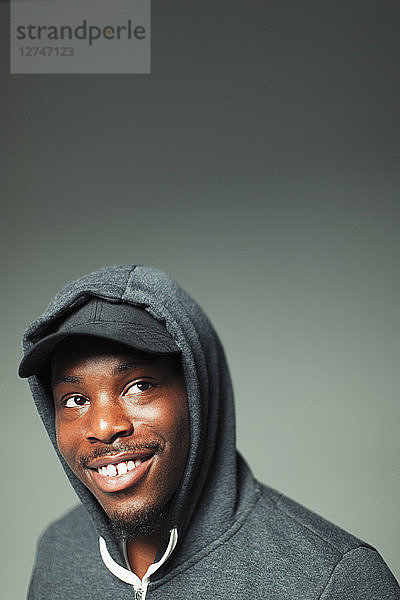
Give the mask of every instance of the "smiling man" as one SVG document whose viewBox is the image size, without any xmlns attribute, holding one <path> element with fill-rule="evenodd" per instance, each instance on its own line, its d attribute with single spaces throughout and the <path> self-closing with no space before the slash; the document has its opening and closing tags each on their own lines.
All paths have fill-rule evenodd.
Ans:
<svg viewBox="0 0 400 600">
<path fill-rule="evenodd" d="M 55 599 L 147 599 L 202 600 L 208 597 L 237 600 L 245 597 L 276 600 L 340 600 L 399 600 L 400 588 L 380 556 L 372 547 L 256 481 L 235 448 L 233 397 L 229 374 L 222 347 L 210 323 L 196 303 L 163 272 L 139 266 L 121 266 L 102 269 L 65 286 L 43 314 L 26 332 L 20 375 L 29 378 L 32 393 L 42 419 L 81 504 L 47 529 L 40 540 L 28 598 L 32 600 Z"/>
<path fill-rule="evenodd" d="M 110 520 L 110 528 L 119 539 L 125 540 L 128 560 L 135 573 L 142 578 L 153 561 L 160 542 L 160 532 L 168 505 L 179 484 L 187 458 L 189 438 L 189 425 L 186 392 L 179 358 L 134 352 L 127 346 L 97 337 L 80 336 L 75 334 L 55 348 L 51 361 L 51 384 L 54 403 L 58 447 L 67 464 L 98 500 Z M 120 318 L 118 305 L 108 305 L 99 299 L 88 303 L 77 316 L 86 319 L 88 307 L 94 308 L 98 319 L 101 312 L 107 312 L 109 317 Z M 139 314 L 133 308 L 131 317 Z M 102 325 L 98 321 L 99 333 Z"/>
</svg>

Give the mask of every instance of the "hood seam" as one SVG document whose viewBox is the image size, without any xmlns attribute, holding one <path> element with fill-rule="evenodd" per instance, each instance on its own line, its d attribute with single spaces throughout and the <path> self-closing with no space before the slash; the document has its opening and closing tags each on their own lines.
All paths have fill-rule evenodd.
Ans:
<svg viewBox="0 0 400 600">
<path fill-rule="evenodd" d="M 121 300 L 126 301 L 127 299 L 128 293 L 128 289 L 132 287 L 131 284 L 135 274 L 135 272 L 136 268 L 140 265 L 134 265 L 131 270 L 124 290 L 121 296 Z"/>
</svg>

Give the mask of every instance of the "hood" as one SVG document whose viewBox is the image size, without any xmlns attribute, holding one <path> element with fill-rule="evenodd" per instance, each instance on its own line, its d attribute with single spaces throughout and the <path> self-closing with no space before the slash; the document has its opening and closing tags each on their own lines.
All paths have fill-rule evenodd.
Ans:
<svg viewBox="0 0 400 600">
<path fill-rule="evenodd" d="M 124 265 L 104 268 L 68 284 L 57 294 L 44 313 L 25 332 L 23 343 L 25 353 L 44 336 L 53 323 L 71 310 L 94 296 L 110 301 L 130 303 L 144 308 L 163 323 L 181 351 L 190 415 L 190 446 L 184 475 L 171 505 L 165 535 L 159 551 L 160 556 L 165 548 L 169 529 L 176 526 L 178 530 L 178 545 L 172 561 L 181 562 L 224 533 L 231 525 L 239 508 L 233 398 L 230 378 L 222 346 L 210 322 L 195 301 L 161 270 L 139 266 Z M 65 471 L 78 496 L 88 512 L 98 533 L 105 539 L 110 553 L 119 562 L 123 562 L 118 542 L 111 535 L 104 512 L 93 495 L 72 472 L 58 451 L 55 430 L 53 403 L 46 385 L 37 376 L 31 376 L 29 383 L 38 411 Z"/>
</svg>

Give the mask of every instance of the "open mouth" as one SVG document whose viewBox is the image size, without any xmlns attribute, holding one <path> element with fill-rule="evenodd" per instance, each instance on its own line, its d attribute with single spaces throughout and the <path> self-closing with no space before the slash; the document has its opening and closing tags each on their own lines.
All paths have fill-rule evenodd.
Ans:
<svg viewBox="0 0 400 600">
<path fill-rule="evenodd" d="M 124 475 L 128 472 L 133 470 L 140 466 L 143 462 L 149 459 L 151 457 L 146 457 L 148 458 L 132 460 L 124 461 L 118 463 L 114 463 L 103 466 L 96 469 L 99 474 L 105 476 L 112 477 Z"/>
<path fill-rule="evenodd" d="M 122 491 L 135 485 L 144 477 L 145 477 L 151 466 L 156 453 L 154 450 L 150 453 L 139 453 L 122 456 L 110 456 L 97 459 L 92 462 L 87 468 L 90 479 L 95 483 L 96 487 L 105 492 L 111 492 Z"/>
</svg>

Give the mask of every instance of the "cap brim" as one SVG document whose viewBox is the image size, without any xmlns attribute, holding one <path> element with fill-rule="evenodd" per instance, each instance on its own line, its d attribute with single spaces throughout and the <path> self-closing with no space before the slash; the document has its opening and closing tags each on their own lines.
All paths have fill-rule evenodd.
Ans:
<svg viewBox="0 0 400 600">
<path fill-rule="evenodd" d="M 89 324 L 74 328 L 72 331 L 66 331 L 50 334 L 35 344 L 30 351 L 27 352 L 20 364 L 18 372 L 21 378 L 26 378 L 30 376 L 38 374 L 48 363 L 52 353 L 57 345 L 66 338 L 85 335 L 93 337 L 102 338 L 126 345 L 133 349 L 148 353 L 159 354 L 175 354 L 180 352 L 179 348 L 171 337 L 160 332 L 152 331 L 138 327 L 132 327 L 131 323 L 129 327 L 117 328 L 115 322 L 112 327 L 107 327 L 105 323 L 100 329 L 98 324 Z"/>
</svg>

